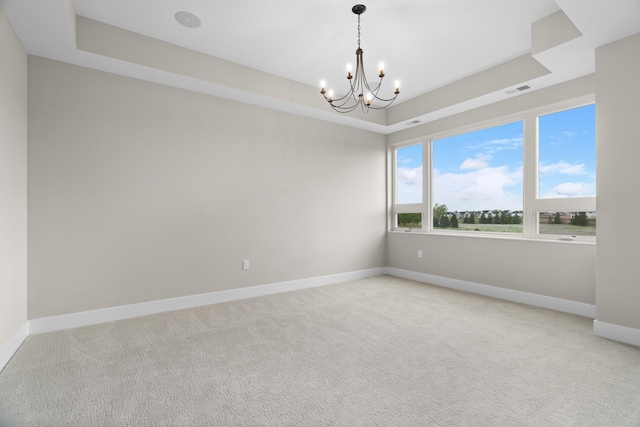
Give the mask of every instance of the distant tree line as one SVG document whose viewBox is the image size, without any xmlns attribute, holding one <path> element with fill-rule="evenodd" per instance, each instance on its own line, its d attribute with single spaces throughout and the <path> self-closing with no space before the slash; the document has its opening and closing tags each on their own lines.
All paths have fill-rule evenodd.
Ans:
<svg viewBox="0 0 640 427">
<path fill-rule="evenodd" d="M 407 227 L 411 228 L 416 227 L 420 227 L 422 220 L 422 213 L 399 213 L 398 216 L 398 226 L 403 227 Z"/>
<path fill-rule="evenodd" d="M 449 213 L 445 204 L 436 204 L 433 209 L 433 228 L 459 228 L 459 218 L 461 217 L 463 224 L 522 224 L 522 212 L 518 211 L 514 212 L 506 210 L 501 211 L 496 209 L 485 214 L 485 211 L 481 212 L 480 216 L 476 216 L 476 212 L 472 211 L 466 212 L 462 215 L 457 212 Z"/>
<path fill-rule="evenodd" d="M 505 210 L 501 211 L 496 209 L 487 213 L 487 214 L 483 211 L 478 219 L 477 223 L 482 224 L 522 224 L 522 215 L 518 212 L 513 212 Z M 467 222 L 472 224 L 476 223 L 475 214 L 476 213 L 472 212 L 464 217 L 469 220 Z"/>
<path fill-rule="evenodd" d="M 452 214 L 448 212 L 446 204 L 439 204 L 435 203 L 433 210 L 433 228 L 459 228 L 458 217 L 457 212 Z"/>
<path fill-rule="evenodd" d="M 588 226 L 590 222 L 586 212 L 573 212 L 569 221 L 569 224 L 579 226 Z M 556 212 L 553 216 L 549 215 L 549 223 L 554 224 L 563 224 L 562 215 L 560 212 Z"/>
<path fill-rule="evenodd" d="M 587 226 L 589 223 L 586 212 L 577 212 L 579 213 L 575 213 L 571 219 L 570 224 L 580 226 Z"/>
<path fill-rule="evenodd" d="M 491 211 L 482 211 L 479 216 L 477 212 L 471 211 L 461 213 L 457 212 L 449 212 L 446 204 L 436 204 L 433 209 L 433 228 L 459 228 L 459 221 L 465 224 L 513 224 L 518 225 L 523 223 L 522 211 L 512 211 L 495 209 Z M 403 213 L 398 215 L 398 225 L 406 227 L 420 227 L 422 220 L 422 213 Z M 586 212 L 576 212 L 571 215 L 569 223 L 572 225 L 585 226 L 589 225 L 589 219 Z M 549 223 L 554 224 L 563 224 L 560 211 L 554 214 L 549 216 Z M 567 218 L 565 215 L 565 223 Z"/>
</svg>

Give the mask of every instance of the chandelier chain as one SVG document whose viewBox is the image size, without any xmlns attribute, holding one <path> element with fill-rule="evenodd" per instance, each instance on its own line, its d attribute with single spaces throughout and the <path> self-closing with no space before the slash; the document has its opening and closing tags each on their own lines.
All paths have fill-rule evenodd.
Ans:
<svg viewBox="0 0 640 427">
<path fill-rule="evenodd" d="M 360 49 L 360 40 L 361 30 L 360 19 L 360 15 L 358 15 L 358 49 Z"/>
</svg>

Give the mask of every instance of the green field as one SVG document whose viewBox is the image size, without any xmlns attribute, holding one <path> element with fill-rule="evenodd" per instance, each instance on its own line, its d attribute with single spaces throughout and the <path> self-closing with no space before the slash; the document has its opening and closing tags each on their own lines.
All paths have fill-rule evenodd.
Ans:
<svg viewBox="0 0 640 427">
<path fill-rule="evenodd" d="M 540 224 L 539 230 L 541 234 L 571 235 L 582 236 L 596 236 L 596 226 L 579 226 L 568 224 Z M 457 230 L 466 231 L 491 232 L 522 233 L 523 231 L 523 225 L 507 224 L 469 224 L 459 223 L 459 226 Z M 435 230 L 456 230 L 449 228 L 435 228 Z"/>
<path fill-rule="evenodd" d="M 467 224 L 460 222 L 459 225 L 458 230 L 468 231 L 491 232 L 499 232 L 522 233 L 523 231 L 523 224 Z M 435 228 L 437 229 L 443 230 L 445 229 L 439 228 Z"/>
<path fill-rule="evenodd" d="M 596 236 L 596 225 L 582 226 L 567 224 L 548 224 L 540 223 L 539 230 L 540 234 L 554 234 L 565 235 L 588 236 Z"/>
<path fill-rule="evenodd" d="M 596 236 L 596 225 L 595 218 L 589 219 L 589 226 L 573 225 L 568 223 L 554 224 L 546 220 L 539 224 L 539 234 L 558 235 L 583 236 Z M 523 233 L 523 224 L 482 224 L 478 223 L 472 224 L 465 224 L 461 218 L 457 228 L 441 227 L 436 227 L 435 230 L 455 230 L 473 232 L 482 232 L 519 233 Z M 398 215 L 398 226 L 404 228 L 421 228 L 422 215 L 419 213 L 403 213 Z"/>
</svg>

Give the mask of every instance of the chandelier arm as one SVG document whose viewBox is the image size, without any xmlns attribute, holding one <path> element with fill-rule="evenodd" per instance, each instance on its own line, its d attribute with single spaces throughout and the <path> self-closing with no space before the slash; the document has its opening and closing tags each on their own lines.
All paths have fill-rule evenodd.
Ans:
<svg viewBox="0 0 640 427">
<path fill-rule="evenodd" d="M 339 111 L 345 110 L 352 111 L 358 104 L 358 102 L 353 91 L 351 91 L 340 98 L 330 100 L 325 94 L 325 98 L 334 109 L 334 110 Z M 354 103 L 354 108 L 350 106 L 344 107 L 352 99 Z"/>
<path fill-rule="evenodd" d="M 351 101 L 351 96 L 350 98 L 341 103 L 336 103 L 334 102 L 330 104 L 335 108 L 338 108 L 343 109 L 343 108 L 347 109 L 351 107 L 349 106 L 344 107 Z M 353 101 L 355 106 L 356 104 L 357 106 L 357 102 Z"/>
<path fill-rule="evenodd" d="M 389 103 L 383 106 L 376 106 L 372 104 L 367 108 L 372 109 L 376 110 L 388 108 L 395 100 L 397 98 L 392 98 Z"/>
<path fill-rule="evenodd" d="M 357 98 L 357 93 L 353 88 L 348 92 L 349 93 L 342 98 L 347 100 L 345 102 L 345 104 L 348 100 L 352 100 L 357 103 L 358 99 Z M 342 105 L 344 105 L 343 103 Z"/>
<path fill-rule="evenodd" d="M 348 113 L 354 110 L 358 107 L 359 104 L 355 104 L 349 108 L 342 108 L 338 109 L 334 107 L 334 111 L 335 110 L 342 113 Z"/>
<path fill-rule="evenodd" d="M 372 93 L 377 94 L 381 87 L 381 81 L 377 83 L 374 88 L 371 88 L 367 83 L 367 89 Z"/>
<path fill-rule="evenodd" d="M 375 96 L 374 97 L 375 100 L 377 100 L 381 102 L 393 102 L 397 97 L 397 95 L 392 98 L 389 98 L 387 99 Z"/>
<path fill-rule="evenodd" d="M 352 111 L 356 109 L 359 105 L 359 103 L 354 103 L 354 104 L 347 107 L 333 105 L 333 103 L 330 103 L 330 105 L 335 111 L 343 113 L 347 113 Z"/>
<path fill-rule="evenodd" d="M 350 92 L 343 96 L 339 98 L 333 99 L 330 101 L 333 103 L 339 103 L 344 100 L 349 100 L 349 98 L 353 97 L 351 90 Z M 329 98 L 325 96 L 325 97 L 329 102 Z"/>
</svg>

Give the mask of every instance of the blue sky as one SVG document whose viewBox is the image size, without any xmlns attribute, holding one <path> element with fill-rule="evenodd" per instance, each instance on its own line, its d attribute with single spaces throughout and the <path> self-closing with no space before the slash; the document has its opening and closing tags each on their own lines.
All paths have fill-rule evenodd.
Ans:
<svg viewBox="0 0 640 427">
<path fill-rule="evenodd" d="M 520 121 L 434 141 L 433 146 L 433 202 L 447 205 L 450 211 L 494 209 L 522 210 L 523 188 L 523 124 Z M 595 196 L 595 104 L 539 117 L 540 159 L 540 197 L 547 198 L 587 196 Z M 418 145 L 398 149 L 398 203 L 421 203 L 422 181 L 422 148 Z"/>
<path fill-rule="evenodd" d="M 595 196 L 596 192 L 595 162 L 596 156 L 595 131 L 595 104 L 590 105 L 545 116 L 539 117 L 540 141 L 539 150 L 540 166 L 540 192 L 539 196 L 543 198 L 562 197 Z"/>
<path fill-rule="evenodd" d="M 397 202 L 402 204 L 411 203 L 422 203 L 422 197 L 423 169 L 422 162 L 422 145 L 419 144 L 401 148 L 397 150 L 397 179 L 398 185 L 397 190 Z"/>
</svg>

